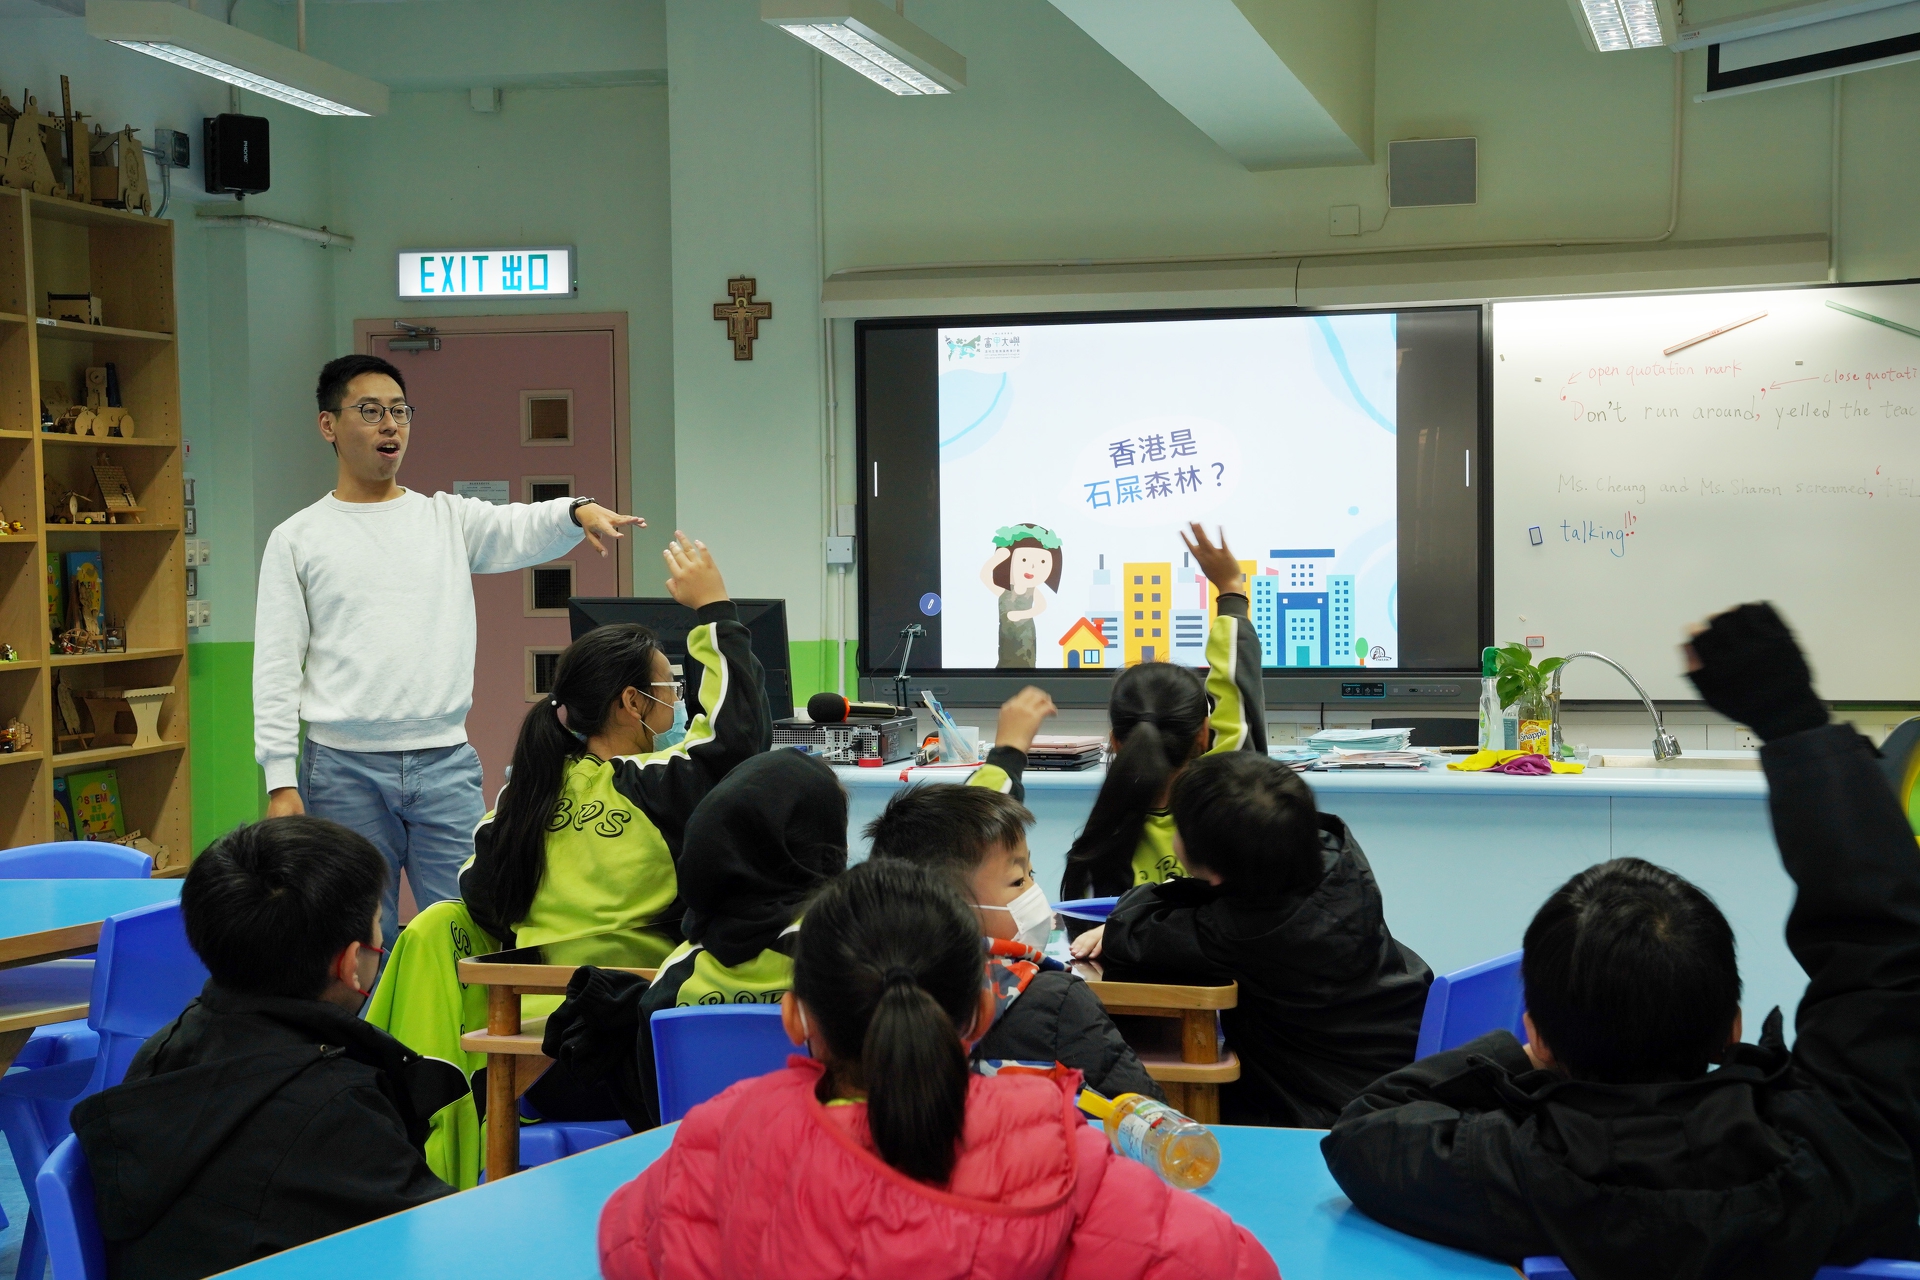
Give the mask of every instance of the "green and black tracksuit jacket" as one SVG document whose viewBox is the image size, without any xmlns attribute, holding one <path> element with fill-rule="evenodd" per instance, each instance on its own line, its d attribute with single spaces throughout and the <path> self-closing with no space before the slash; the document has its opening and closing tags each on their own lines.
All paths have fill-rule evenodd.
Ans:
<svg viewBox="0 0 1920 1280">
<path fill-rule="evenodd" d="M 740 762 L 771 747 L 771 726 L 761 665 L 751 652 L 750 635 L 730 600 L 701 607 L 687 639 L 688 663 L 699 667 L 697 695 L 701 711 L 691 719 L 684 741 L 666 750 L 603 761 L 587 753 L 570 760 L 546 842 L 546 866 L 532 905 L 523 921 L 501 921 L 487 898 L 489 860 L 497 856 L 490 811 L 475 833 L 475 853 L 461 873 L 462 895 L 477 924 L 496 937 L 524 947 L 630 930 L 644 940 L 633 964 L 649 968 L 664 960 L 673 940 L 647 928 L 660 923 L 678 929 L 676 869 L 688 817 L 708 792 Z"/>
<path fill-rule="evenodd" d="M 1210 626 L 1206 649 L 1208 668 L 1206 679 L 1211 740 L 1206 754 L 1240 750 L 1267 752 L 1260 641 L 1249 617 L 1249 598 L 1241 593 L 1221 593 L 1217 598 L 1217 613 Z M 1060 895 L 1064 899 L 1098 896 L 1116 897 L 1135 885 L 1163 882 L 1188 873 L 1174 851 L 1174 820 L 1169 810 L 1156 810 L 1149 813 L 1125 881 L 1092 879 L 1086 868 L 1069 865 Z M 990 757 L 987 765 L 969 779 L 993 786 L 991 768 L 1006 774 L 1009 762 Z M 1008 776 L 1017 787 L 1018 770 Z M 1015 752 L 1019 764 L 1024 765 L 1024 756 Z"/>
</svg>

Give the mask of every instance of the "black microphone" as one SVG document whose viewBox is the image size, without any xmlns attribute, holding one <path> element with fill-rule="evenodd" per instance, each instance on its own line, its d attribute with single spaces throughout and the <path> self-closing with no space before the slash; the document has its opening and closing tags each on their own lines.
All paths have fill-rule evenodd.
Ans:
<svg viewBox="0 0 1920 1280">
<path fill-rule="evenodd" d="M 893 705 L 850 701 L 843 696 L 832 692 L 821 692 L 810 697 L 806 706 L 808 716 L 814 723 L 839 723 L 855 717 L 895 718 L 901 713 Z"/>
</svg>

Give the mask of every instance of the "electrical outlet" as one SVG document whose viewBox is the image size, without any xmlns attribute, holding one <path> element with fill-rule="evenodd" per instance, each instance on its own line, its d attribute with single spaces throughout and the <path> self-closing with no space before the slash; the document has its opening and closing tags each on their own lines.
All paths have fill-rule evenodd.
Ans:
<svg viewBox="0 0 1920 1280">
<path fill-rule="evenodd" d="M 198 572 L 196 568 L 189 568 L 186 573 L 186 582 L 185 595 L 191 602 L 198 596 Z M 190 610 L 195 606 L 189 605 Z"/>
<path fill-rule="evenodd" d="M 1744 727 L 1738 727 L 1736 733 L 1736 745 L 1738 749 L 1745 750 L 1749 749 L 1756 750 L 1762 746 L 1761 741 L 1753 731 Z"/>
</svg>

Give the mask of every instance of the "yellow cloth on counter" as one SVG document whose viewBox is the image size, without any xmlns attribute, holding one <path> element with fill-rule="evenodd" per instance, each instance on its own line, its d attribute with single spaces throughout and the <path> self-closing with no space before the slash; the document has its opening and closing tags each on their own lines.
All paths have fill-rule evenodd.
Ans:
<svg viewBox="0 0 1920 1280">
<path fill-rule="evenodd" d="M 1461 771 L 1483 771 L 1530 753 L 1515 750 L 1480 751 L 1459 761 L 1448 764 L 1447 769 Z M 1584 764 L 1548 760 L 1554 774 L 1576 774 L 1584 772 Z"/>
</svg>

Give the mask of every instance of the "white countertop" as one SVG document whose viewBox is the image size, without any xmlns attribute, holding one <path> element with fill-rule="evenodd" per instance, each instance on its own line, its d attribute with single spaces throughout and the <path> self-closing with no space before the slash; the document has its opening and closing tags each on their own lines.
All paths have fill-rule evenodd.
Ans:
<svg viewBox="0 0 1920 1280">
<path fill-rule="evenodd" d="M 1307 772 L 1301 775 L 1319 794 L 1465 795 L 1764 800 L 1769 792 L 1764 774 L 1757 769 L 1690 769 L 1683 764 L 1648 768 L 1589 768 L 1585 773 L 1526 776 L 1455 771 L 1440 766 L 1419 770 L 1364 770 Z M 836 766 L 835 772 L 849 789 L 893 789 L 911 782 L 963 782 L 970 767 L 909 768 L 898 762 L 876 768 Z M 1077 772 L 1027 771 L 1022 779 L 1028 791 L 1096 791 L 1105 779 L 1104 767 Z M 1684 759 L 1755 759 L 1754 751 L 1699 751 Z M 1601 751 L 1603 755 L 1645 755 L 1644 750 Z"/>
</svg>

